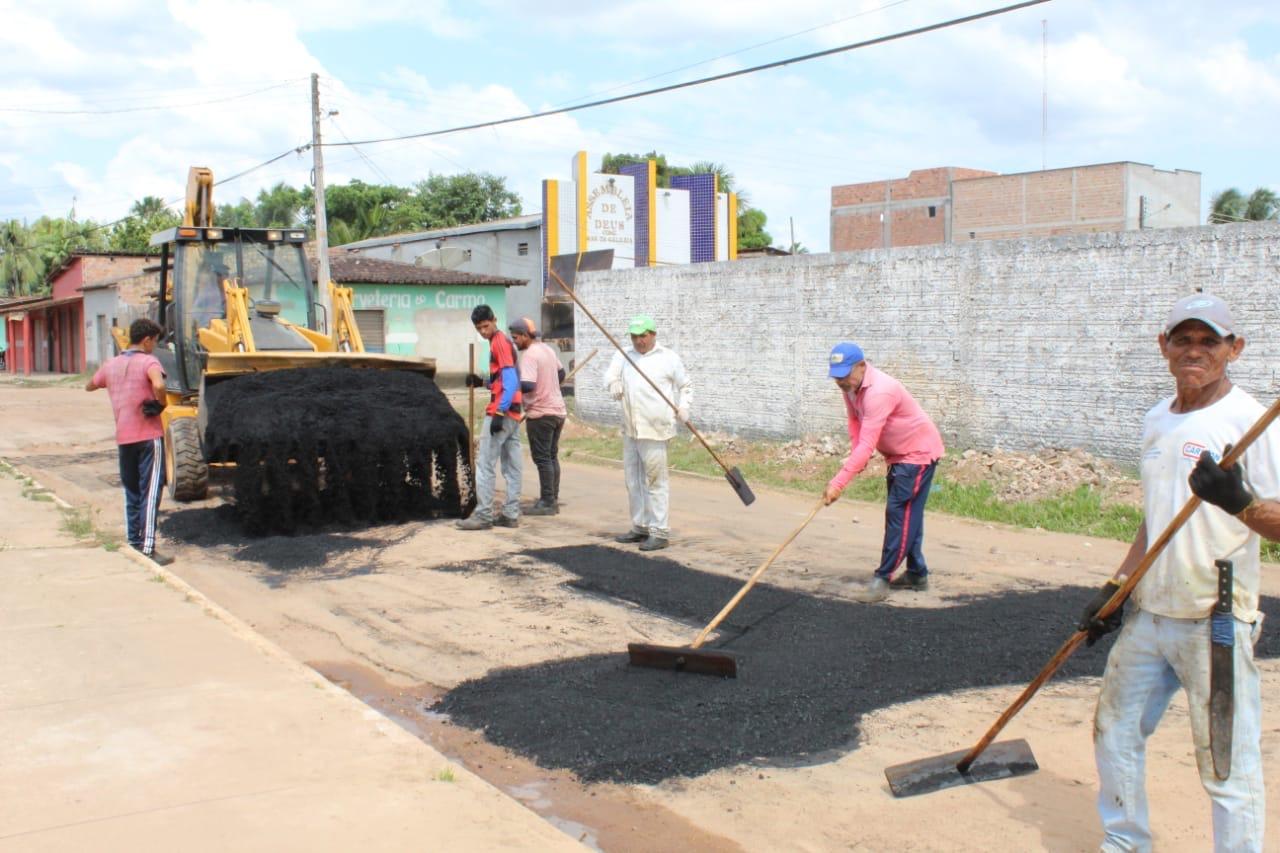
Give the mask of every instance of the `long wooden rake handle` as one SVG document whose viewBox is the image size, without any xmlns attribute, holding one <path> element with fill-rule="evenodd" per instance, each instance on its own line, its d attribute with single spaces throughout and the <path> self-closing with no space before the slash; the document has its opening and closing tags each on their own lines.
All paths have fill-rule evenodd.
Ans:
<svg viewBox="0 0 1280 853">
<path fill-rule="evenodd" d="M 712 631 L 730 614 L 753 587 L 761 576 L 788 545 L 803 531 L 825 504 L 821 498 L 804 520 L 773 552 L 755 571 L 743 586 L 702 631 L 689 648 L 700 648 Z"/>
<path fill-rule="evenodd" d="M 561 382 L 561 384 L 566 383 L 600 351 L 597 349 L 593 349 L 586 357 L 575 365 L 564 378 Z"/>
<path fill-rule="evenodd" d="M 1044 683 L 1048 681 L 1088 636 L 1087 630 L 1077 630 L 1063 645 L 1036 677 L 1004 712 L 992 727 L 962 759 L 957 765 L 958 771 L 964 774 L 1013 717 L 1025 706 Z M 1137 567 L 1099 611 L 1096 618 L 1104 619 L 1120 607 L 1172 538 L 1201 504 L 1200 498 L 1193 495 L 1150 547 Z M 1280 413 L 1280 399 L 1277 399 L 1222 459 L 1220 463 L 1223 467 L 1229 467 L 1241 458 L 1246 449 L 1265 431 Z"/>
<path fill-rule="evenodd" d="M 667 396 L 638 366 L 627 354 L 624 348 L 618 341 L 578 298 L 576 294 L 555 271 L 553 268 L 549 268 L 550 274 L 591 321 L 618 351 L 630 365 L 653 389 L 670 408 L 679 415 L 679 408 Z M 727 474 L 731 473 L 730 469 L 692 424 L 686 421 L 685 425 L 713 458 Z"/>
<path fill-rule="evenodd" d="M 468 387 L 469 400 L 468 411 L 468 430 L 469 434 L 468 457 L 468 463 L 473 474 L 475 470 L 474 460 L 475 452 L 475 424 L 474 420 L 475 406 L 475 387 Z M 471 382 L 470 377 L 475 375 L 475 356 L 476 348 L 474 343 L 469 343 L 469 374 L 468 381 Z"/>
</svg>

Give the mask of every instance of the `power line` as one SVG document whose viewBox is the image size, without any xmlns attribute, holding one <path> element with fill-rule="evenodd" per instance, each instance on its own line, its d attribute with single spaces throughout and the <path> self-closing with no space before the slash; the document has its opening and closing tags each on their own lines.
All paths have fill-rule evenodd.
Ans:
<svg viewBox="0 0 1280 853">
<path fill-rule="evenodd" d="M 304 143 L 222 180 L 215 181 L 214 186 L 220 186 L 230 183 L 282 159 L 291 154 L 301 154 L 311 147 L 310 143 Z M 77 236 L 82 237 L 101 231 L 114 228 L 131 220 L 141 217 L 137 214 L 130 214 L 116 220 L 96 225 L 86 229 Z M 66 241 L 46 241 L 23 246 L 14 247 L 8 251 L 17 252 L 31 252 L 61 244 Z M 185 196 L 164 202 L 163 208 L 168 208 L 185 201 Z"/>
<path fill-rule="evenodd" d="M 844 23 L 848 21 L 910 2 L 910 0 L 895 0 L 881 6 L 870 9 L 839 19 L 754 44 L 690 64 L 635 80 L 585 95 L 580 97 L 592 97 L 671 75 L 754 50 Z M 581 98 L 573 98 L 557 106 L 573 103 Z"/>
<path fill-rule="evenodd" d="M 141 106 L 107 109 L 84 109 L 68 110 L 10 107 L 0 107 L 0 112 L 57 115 L 104 115 L 168 110 L 222 103 L 246 98 L 296 84 L 299 80 L 291 80 L 241 94 L 195 102 L 185 102 L 148 106 Z"/>
<path fill-rule="evenodd" d="M 326 147 L 344 147 L 373 144 L 437 136 L 537 119 L 641 98 L 751 74 L 903 39 L 1043 4 L 1050 0 L 1025 0 L 1019 3 L 879 37 L 720 74 L 642 91 L 514 117 L 450 128 L 391 137 L 353 141 L 322 143 Z"/>
</svg>

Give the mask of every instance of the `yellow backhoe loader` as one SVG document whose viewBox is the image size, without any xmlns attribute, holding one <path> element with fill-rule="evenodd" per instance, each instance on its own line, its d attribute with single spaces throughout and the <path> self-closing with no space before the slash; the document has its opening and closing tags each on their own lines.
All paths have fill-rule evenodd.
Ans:
<svg viewBox="0 0 1280 853">
<path fill-rule="evenodd" d="M 365 352 L 354 314 L 352 289 L 325 282 L 331 308 L 319 304 L 305 252 L 306 234 L 302 228 L 222 228 L 214 225 L 213 176 L 207 168 L 191 168 L 183 224 L 152 236 L 150 243 L 161 252 L 161 286 L 157 320 L 164 334 L 155 352 L 167 374 L 167 405 L 162 413 L 169 494 L 178 501 L 202 500 L 207 494 L 209 465 L 235 465 L 235 501 L 246 524 L 256 532 L 289 531 L 300 523 L 338 520 L 355 522 L 429 515 L 465 516 L 474 505 L 473 474 L 467 466 L 468 430 L 434 383 L 435 360 Z"/>
</svg>

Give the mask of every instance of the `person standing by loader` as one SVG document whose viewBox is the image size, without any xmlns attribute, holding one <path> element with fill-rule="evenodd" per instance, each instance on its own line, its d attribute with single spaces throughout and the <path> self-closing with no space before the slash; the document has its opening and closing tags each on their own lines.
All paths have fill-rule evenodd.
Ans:
<svg viewBox="0 0 1280 853">
<path fill-rule="evenodd" d="M 661 398 L 620 352 L 615 354 L 605 374 L 604 385 L 613 400 L 622 402 L 623 463 L 632 524 L 628 532 L 615 537 L 615 542 L 638 543 L 641 551 L 664 549 L 669 543 L 669 483 L 666 445 L 676 434 L 676 420 L 688 423 L 694 387 L 679 355 L 656 342 L 656 323 L 647 314 L 632 318 L 628 330 L 633 344 L 625 354 L 677 406 L 678 414 Z"/>
<path fill-rule="evenodd" d="M 1175 394 L 1159 402 L 1145 415 L 1141 461 L 1145 518 L 1123 563 L 1084 610 L 1077 630 L 1089 632 L 1089 642 L 1124 625 L 1108 657 L 1095 717 L 1094 741 L 1100 788 L 1097 804 L 1104 833 L 1101 851 L 1151 851 L 1152 843 L 1145 789 L 1145 744 L 1179 687 L 1187 693 L 1198 774 L 1211 800 L 1215 851 L 1262 851 L 1266 808 L 1260 748 L 1261 680 L 1252 654 L 1263 621 L 1259 612 L 1260 536 L 1280 541 L 1280 431 L 1271 426 L 1250 445 L 1240 462 L 1224 469 L 1217 463 L 1263 413 L 1263 407 L 1227 377 L 1226 367 L 1240 356 L 1245 343 L 1224 301 L 1207 294 L 1195 294 L 1174 304 L 1157 342 L 1175 382 Z M 1131 592 L 1134 609 L 1126 620 L 1121 607 L 1103 621 L 1095 616 L 1144 557 L 1150 538 L 1165 530 L 1193 494 L 1204 501 L 1169 542 Z M 1225 601 L 1221 621 L 1210 616 L 1221 597 Z M 1215 654 L 1220 645 L 1230 649 L 1224 660 Z M 1214 732 L 1226 732 L 1222 743 L 1215 743 Z M 1220 775 L 1224 751 L 1227 776 Z"/>
<path fill-rule="evenodd" d="M 510 323 L 509 330 L 520 354 L 520 385 L 525 405 L 525 421 L 531 456 L 538 472 L 540 488 L 540 498 L 525 514 L 532 516 L 556 515 L 559 511 L 559 492 L 560 466 L 558 458 L 558 444 L 568 411 L 560 389 L 564 374 L 556 353 L 548 344 L 537 340 L 537 326 L 529 317 L 522 317 Z"/>
<path fill-rule="evenodd" d="M 510 337 L 500 331 L 495 315 L 490 306 L 481 303 L 472 310 L 471 318 L 476 331 L 489 342 L 490 353 L 488 381 L 472 373 L 467 376 L 467 387 L 489 386 L 492 396 L 485 411 L 476 463 L 477 506 L 471 516 L 455 523 L 460 530 L 489 530 L 496 524 L 503 527 L 519 527 L 519 502 L 522 484 L 522 456 L 519 427 L 523 414 L 523 402 L 517 368 L 516 348 Z M 493 506 L 496 493 L 496 481 L 499 462 L 506 485 L 505 499 L 500 514 L 495 517 Z"/>
<path fill-rule="evenodd" d="M 174 558 L 155 552 L 158 509 L 165 479 L 164 462 L 164 429 L 160 415 L 165 405 L 165 373 L 158 359 L 152 354 L 162 330 L 155 322 L 144 318 L 133 321 L 129 331 L 130 345 L 124 352 L 101 365 L 84 387 L 89 393 L 106 387 L 111 402 L 115 423 L 120 477 L 125 495 L 126 536 L 129 545 L 159 565 L 169 565 Z"/>
<path fill-rule="evenodd" d="M 873 454 L 878 450 L 888 461 L 884 541 L 881 562 L 868 584 L 854 595 L 859 601 L 878 602 L 888 597 L 891 588 L 928 589 L 928 570 L 922 550 L 924 510 L 937 463 L 945 452 L 941 436 L 932 420 L 898 380 L 868 364 L 859 345 L 843 341 L 834 347 L 829 358 L 829 375 L 840 389 L 846 411 L 852 450 L 839 471 L 829 482 L 823 496 L 827 506 L 837 500 L 848 483 L 864 469 Z M 908 568 L 900 578 L 891 581 L 891 576 L 905 558 Z"/>
</svg>

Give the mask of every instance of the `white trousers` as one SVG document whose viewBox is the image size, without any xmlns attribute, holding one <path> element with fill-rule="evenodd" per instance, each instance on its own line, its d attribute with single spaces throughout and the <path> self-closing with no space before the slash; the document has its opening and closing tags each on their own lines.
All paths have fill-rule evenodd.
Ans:
<svg viewBox="0 0 1280 853">
<path fill-rule="evenodd" d="M 1219 781 L 1214 772 L 1209 740 L 1210 619 L 1172 619 L 1137 610 L 1129 615 L 1109 656 L 1095 716 L 1095 754 L 1100 781 L 1098 807 L 1105 833 L 1101 851 L 1152 851 L 1145 783 L 1145 745 L 1180 686 L 1187 694 L 1195 755 L 1202 784 L 1212 801 L 1214 849 L 1218 853 L 1260 853 L 1263 848 L 1265 801 L 1260 752 L 1261 703 L 1259 674 L 1252 655 L 1260 625 L 1235 621 L 1233 754 L 1229 779 Z"/>
<path fill-rule="evenodd" d="M 631 438 L 623 435 L 623 464 L 633 530 L 646 532 L 655 537 L 669 538 L 669 483 L 667 459 L 667 441 Z"/>
</svg>

